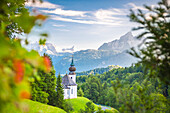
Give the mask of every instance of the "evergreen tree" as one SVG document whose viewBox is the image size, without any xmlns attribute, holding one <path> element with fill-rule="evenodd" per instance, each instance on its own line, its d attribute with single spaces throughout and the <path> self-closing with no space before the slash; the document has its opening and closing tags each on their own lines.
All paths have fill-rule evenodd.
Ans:
<svg viewBox="0 0 170 113">
<path fill-rule="evenodd" d="M 83 90 L 80 88 L 77 93 L 77 96 L 83 97 L 84 95 Z"/>
<path fill-rule="evenodd" d="M 37 101 L 43 103 L 49 103 L 47 104 L 55 106 L 56 104 L 56 79 L 54 67 L 52 67 L 50 72 L 46 73 L 43 71 L 39 69 L 37 75 L 38 75 L 36 80 L 35 81 L 31 83 L 32 89 L 32 100 Z M 47 57 L 50 59 L 52 59 L 46 54 L 43 55 Z M 51 64 L 52 66 L 52 63 Z"/>
<path fill-rule="evenodd" d="M 64 92 L 61 82 L 62 84 L 62 82 L 61 78 L 60 73 L 57 78 L 57 97 L 56 106 L 62 109 L 64 109 Z"/>
</svg>

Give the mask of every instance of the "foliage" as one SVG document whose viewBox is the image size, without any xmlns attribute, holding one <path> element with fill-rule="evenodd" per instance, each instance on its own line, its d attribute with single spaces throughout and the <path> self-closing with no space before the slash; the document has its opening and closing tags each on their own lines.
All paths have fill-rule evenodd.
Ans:
<svg viewBox="0 0 170 113">
<path fill-rule="evenodd" d="M 64 92 L 61 82 L 62 84 L 62 82 L 61 78 L 60 73 L 57 78 L 57 93 L 56 106 L 60 108 L 64 109 Z"/>
<path fill-rule="evenodd" d="M 145 75 L 142 69 L 142 66 L 132 66 L 128 68 L 125 68 L 113 69 L 103 74 L 99 75 L 91 75 L 85 76 L 87 77 L 81 76 L 77 77 L 77 82 L 80 86 L 78 87 L 85 91 L 86 92 L 84 96 L 87 97 L 93 101 L 95 101 L 99 104 L 110 106 L 114 108 L 119 109 L 120 112 L 164 112 L 169 110 L 168 108 L 169 102 L 168 104 L 169 98 L 169 92 L 168 94 L 167 92 L 168 97 L 164 95 L 164 91 L 165 89 L 169 91 L 169 87 L 170 86 L 166 87 L 161 83 L 159 79 L 147 78 L 146 79 L 147 75 Z M 103 85 L 98 85 L 98 87 L 93 89 L 93 84 L 101 84 Z M 100 96 L 91 94 L 96 92 L 94 91 L 99 92 Z M 87 78 L 85 80 L 81 79 L 83 78 Z M 97 102 L 96 100 L 98 97 Z M 85 81 L 87 82 L 82 82 Z"/>
<path fill-rule="evenodd" d="M 84 97 L 79 97 L 71 99 L 66 99 L 66 103 L 68 101 L 71 103 L 74 110 L 75 111 L 70 111 L 73 113 L 79 113 L 80 109 L 86 110 L 85 109 L 86 103 L 90 101 L 90 100 Z M 94 107 L 95 105 L 95 110 L 97 110 L 98 106 L 93 103 Z"/>
<path fill-rule="evenodd" d="M 31 51 L 29 52 L 24 48 L 21 45 L 21 39 L 15 37 L 16 34 L 28 34 L 35 25 L 38 26 L 37 21 L 40 21 L 39 25 L 40 24 L 46 19 L 46 16 L 42 15 L 41 16 L 41 17 L 35 14 L 35 15 L 30 16 L 28 9 L 25 8 L 24 3 L 25 5 L 25 0 L 1 0 L 0 7 L 0 13 L 1 11 L 0 18 L 0 46 L 1 50 L 0 55 L 0 105 L 0 112 L 3 113 L 4 108 L 8 104 L 13 104 L 17 107 L 20 108 L 20 102 L 22 99 L 29 98 L 31 97 L 30 92 L 30 84 L 29 86 L 30 81 L 33 81 L 36 75 L 38 69 L 41 69 L 47 72 L 51 68 L 46 66 L 44 62 L 49 63 L 49 60 L 42 57 L 41 58 L 37 51 Z M 28 44 L 27 38 L 24 43 Z"/>
<path fill-rule="evenodd" d="M 84 95 L 83 90 L 80 88 L 77 93 L 77 96 L 83 97 Z"/>
<path fill-rule="evenodd" d="M 104 72 L 108 72 L 108 71 L 113 69 L 114 68 L 123 68 L 121 66 L 115 65 L 109 65 L 108 67 L 104 68 L 98 68 L 91 70 L 87 71 L 79 72 L 76 73 L 77 76 L 85 75 L 94 74 L 92 75 L 99 74 L 103 74 Z"/>
<path fill-rule="evenodd" d="M 119 111 L 122 112 L 132 113 L 136 112 L 145 113 L 153 113 L 168 112 L 168 105 L 166 97 L 162 96 L 164 95 L 160 93 L 160 89 L 158 87 L 154 88 L 155 83 L 144 79 L 145 80 L 141 83 L 135 82 L 135 83 L 131 85 L 132 84 L 121 84 L 119 80 L 115 80 L 112 84 L 116 95 L 116 102 L 120 104 L 120 106 Z"/>
<path fill-rule="evenodd" d="M 64 110 L 68 113 L 72 112 L 70 111 L 74 111 L 74 109 L 72 103 L 68 100 L 69 101 L 65 101 Z"/>
<path fill-rule="evenodd" d="M 32 89 L 32 100 L 37 101 L 43 103 L 44 103 L 55 106 L 56 101 L 55 97 L 56 99 L 56 90 L 55 92 L 56 86 L 56 80 L 54 67 L 53 67 L 50 72 L 46 73 L 44 71 L 40 70 L 38 71 L 37 76 L 39 77 L 37 81 L 37 79 L 33 82 L 31 83 Z"/>
<path fill-rule="evenodd" d="M 132 51 L 129 53 L 136 57 L 140 59 L 140 62 L 138 63 L 142 63 L 144 68 L 148 70 L 149 68 L 149 76 L 152 77 L 158 77 L 160 80 L 168 85 L 170 85 L 170 38 L 170 22 L 169 15 L 170 17 L 169 9 L 170 11 L 170 6 L 166 5 L 165 2 L 159 2 L 156 7 L 155 5 L 154 7 L 145 5 L 145 9 L 148 10 L 144 12 L 140 10 L 136 13 L 132 10 L 131 11 L 130 17 L 131 21 L 135 22 L 141 25 L 137 28 L 134 28 L 134 30 L 144 30 L 144 32 L 137 37 L 140 38 L 144 38 L 142 46 L 144 45 L 144 47 L 143 48 L 139 48 L 139 52 L 138 52 L 133 48 L 132 47 Z M 145 35 L 145 39 L 144 37 Z"/>
<path fill-rule="evenodd" d="M 95 111 L 95 107 L 91 101 L 89 102 L 87 102 L 85 108 L 85 110 L 81 109 L 80 108 L 80 113 L 94 113 Z"/>
</svg>

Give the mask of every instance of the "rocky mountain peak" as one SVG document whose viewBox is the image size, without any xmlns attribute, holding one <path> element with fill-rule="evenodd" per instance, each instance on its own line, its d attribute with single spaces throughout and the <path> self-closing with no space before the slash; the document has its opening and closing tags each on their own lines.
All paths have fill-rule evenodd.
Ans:
<svg viewBox="0 0 170 113">
<path fill-rule="evenodd" d="M 114 40 L 110 42 L 106 43 L 105 43 L 101 46 L 97 49 L 99 50 L 108 50 L 121 52 L 125 50 L 130 49 L 132 47 L 136 47 L 141 41 L 137 39 L 135 39 L 137 38 L 133 36 L 131 32 L 129 32 L 124 35 L 119 38 L 121 39 Z"/>
</svg>

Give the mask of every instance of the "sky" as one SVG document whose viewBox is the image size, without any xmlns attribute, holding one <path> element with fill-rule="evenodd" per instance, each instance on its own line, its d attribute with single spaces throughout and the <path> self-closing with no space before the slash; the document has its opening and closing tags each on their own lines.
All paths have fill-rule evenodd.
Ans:
<svg viewBox="0 0 170 113">
<path fill-rule="evenodd" d="M 38 34 L 42 32 L 45 32 L 49 34 L 47 41 L 55 45 L 57 51 L 61 51 L 62 48 L 70 48 L 74 46 L 76 51 L 80 50 L 91 49 L 97 49 L 104 43 L 110 42 L 116 39 L 118 39 L 123 35 L 130 31 L 134 27 L 138 26 L 138 24 L 128 21 L 130 20 L 127 15 L 131 12 L 129 12 L 130 9 L 135 10 L 140 9 L 144 11 L 143 4 L 151 5 L 154 6 L 160 0 L 45 0 L 42 4 L 38 2 L 34 4 L 30 2 L 26 3 L 26 5 L 31 11 L 36 9 L 37 13 L 48 15 L 49 17 L 44 23 L 41 28 L 39 27 L 34 27 L 31 32 L 28 36 L 30 42 L 34 42 L 39 40 L 40 36 Z M 134 32 L 131 33 L 135 36 L 140 32 Z"/>
</svg>

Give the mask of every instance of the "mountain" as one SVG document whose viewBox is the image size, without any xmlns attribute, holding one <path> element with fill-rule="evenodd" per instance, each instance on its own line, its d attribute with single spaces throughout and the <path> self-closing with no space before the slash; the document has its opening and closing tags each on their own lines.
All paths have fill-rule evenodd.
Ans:
<svg viewBox="0 0 170 113">
<path fill-rule="evenodd" d="M 132 47 L 136 47 L 139 43 L 140 44 L 141 41 L 135 37 L 133 36 L 131 32 L 126 33 L 125 35 L 121 36 L 119 40 L 114 40 L 111 42 L 105 43 L 97 49 L 100 50 L 110 50 L 117 51 L 121 52 L 128 49 Z"/>
<path fill-rule="evenodd" d="M 37 42 L 33 43 L 32 43 L 24 47 L 28 48 L 26 49 L 29 50 L 29 51 L 33 49 L 34 50 L 38 51 L 40 54 L 41 55 L 45 54 L 44 53 L 53 55 L 57 54 L 57 53 L 56 49 L 54 45 L 50 43 L 46 43 L 45 45 L 39 45 L 39 43 Z"/>
<path fill-rule="evenodd" d="M 74 55 L 74 62 L 76 69 L 77 67 L 77 72 L 80 72 L 89 70 L 97 68 L 106 67 L 109 65 L 119 65 L 123 67 L 127 67 L 130 66 L 138 60 L 125 52 L 127 51 L 120 52 L 120 53 L 113 51 L 94 50 L 82 50 L 77 52 L 76 52 L 72 55 Z M 65 56 L 58 62 L 54 63 L 54 65 L 56 69 L 56 71 L 62 73 L 66 73 L 66 70 L 67 72 L 71 62 L 71 56 Z"/>
<path fill-rule="evenodd" d="M 97 68 L 104 68 L 110 65 L 118 65 L 124 67 L 128 67 L 132 65 L 132 63 L 138 62 L 137 61 L 137 59 L 127 53 L 126 50 L 127 50 L 134 46 L 134 47 L 138 45 L 141 41 L 137 39 L 133 36 L 131 32 L 128 32 L 128 33 L 122 36 L 121 36 L 119 40 L 114 40 L 111 42 L 105 43 L 98 48 L 98 50 L 91 49 L 76 51 L 78 52 L 74 52 L 74 46 L 71 48 L 66 48 L 62 50 L 65 50 L 61 52 L 57 52 L 54 45 L 50 43 L 47 43 L 43 46 L 39 46 L 39 44 L 37 43 L 33 43 L 26 47 L 29 50 L 33 49 L 38 51 L 42 56 L 44 52 L 45 53 L 48 54 L 52 59 L 56 72 L 56 74 L 60 73 L 62 74 L 66 73 L 66 72 L 70 66 L 71 60 L 72 55 L 74 55 L 74 62 L 77 69 L 76 73 L 77 72 L 80 72 L 89 70 Z"/>
</svg>

